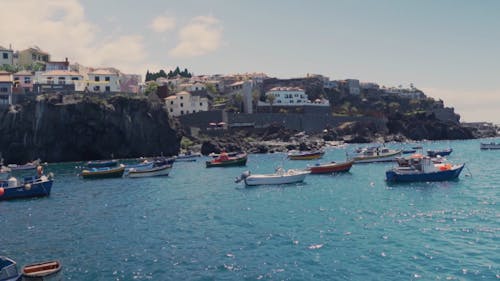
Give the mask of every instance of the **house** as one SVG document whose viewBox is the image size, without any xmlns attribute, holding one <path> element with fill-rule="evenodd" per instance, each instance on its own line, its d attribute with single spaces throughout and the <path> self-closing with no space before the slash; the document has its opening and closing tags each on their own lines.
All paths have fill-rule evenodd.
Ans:
<svg viewBox="0 0 500 281">
<path fill-rule="evenodd" d="M 26 49 L 19 52 L 18 57 L 18 64 L 24 66 L 30 65 L 37 62 L 45 64 L 50 61 L 50 57 L 49 53 L 43 51 L 38 47 L 33 47 Z"/>
<path fill-rule="evenodd" d="M 41 72 L 36 74 L 35 78 L 36 81 L 33 88 L 34 92 L 39 93 L 48 93 L 53 92 L 70 93 L 76 91 L 76 85 L 82 81 L 83 81 L 83 76 L 77 72 L 73 71 L 65 70 L 53 70 L 51 71 Z"/>
<path fill-rule="evenodd" d="M 185 91 L 192 92 L 202 91 L 206 90 L 206 86 L 204 84 L 197 82 L 193 83 L 188 83 L 180 84 L 177 86 L 177 90 L 181 91 Z"/>
<path fill-rule="evenodd" d="M 322 100 L 311 102 L 305 92 L 302 88 L 294 87 L 275 87 L 266 92 L 265 97 L 274 96 L 273 105 L 280 106 L 301 106 L 308 105 L 329 106 L 329 102 L 326 100 Z M 259 102 L 259 106 L 265 105 L 269 105 L 269 102 Z"/>
<path fill-rule="evenodd" d="M 46 64 L 46 71 L 59 70 L 69 70 L 69 63 L 68 58 L 65 58 L 65 61 L 48 61 Z"/>
<path fill-rule="evenodd" d="M 13 56 L 14 54 L 12 49 L 7 49 L 1 46 L 0 47 L 0 66 L 5 65 L 12 65 L 14 64 L 13 60 Z"/>
<path fill-rule="evenodd" d="M 23 70 L 13 74 L 13 92 L 18 93 L 20 93 L 33 92 L 34 76 L 34 74 L 30 71 Z"/>
<path fill-rule="evenodd" d="M 12 75 L 8 72 L 4 71 L 0 71 L 0 107 L 5 107 L 11 104 L 12 104 L 12 90 L 13 80 Z"/>
<path fill-rule="evenodd" d="M 166 98 L 165 99 L 166 107 L 169 115 L 173 116 L 177 116 L 189 114 L 198 112 L 203 111 L 208 111 L 208 99 L 198 94 L 193 94 L 186 91 L 182 91 Z"/>
<path fill-rule="evenodd" d="M 103 93 L 120 92 L 120 83 L 119 76 L 118 72 L 113 71 L 106 69 L 96 69 L 98 70 L 93 70 L 87 73 L 88 78 L 76 84 L 76 90 L 81 91 L 99 93 Z"/>
</svg>

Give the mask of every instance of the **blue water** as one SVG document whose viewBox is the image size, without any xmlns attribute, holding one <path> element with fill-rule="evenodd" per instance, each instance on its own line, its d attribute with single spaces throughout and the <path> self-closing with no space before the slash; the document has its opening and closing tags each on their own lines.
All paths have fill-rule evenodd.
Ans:
<svg viewBox="0 0 500 281">
<path fill-rule="evenodd" d="M 384 180 L 384 172 L 393 164 L 365 164 L 353 166 L 350 173 L 336 176 L 324 175 L 309 175 L 303 184 L 246 188 L 234 182 L 234 178 L 247 169 L 255 173 L 271 173 L 276 166 L 284 164 L 284 168 L 299 168 L 316 161 L 287 161 L 283 154 L 250 155 L 247 167 L 205 169 L 203 161 L 175 163 L 170 176 L 165 178 L 84 180 L 77 177 L 76 163 L 51 164 L 44 170 L 54 172 L 56 177 L 51 196 L 45 198 L 0 202 L 0 254 L 13 258 L 20 265 L 57 258 L 63 263 L 63 275 L 66 280 L 377 280 L 498 280 L 500 276 L 500 209 L 497 202 L 500 197 L 500 151 L 479 151 L 479 140 L 420 143 L 427 149 L 452 147 L 455 151 L 447 158 L 455 162 L 466 162 L 466 168 L 458 181 L 435 183 L 420 183 L 388 186 Z M 352 145 L 345 148 L 329 148 L 323 160 L 344 160 L 346 151 L 358 146 Z"/>
</svg>

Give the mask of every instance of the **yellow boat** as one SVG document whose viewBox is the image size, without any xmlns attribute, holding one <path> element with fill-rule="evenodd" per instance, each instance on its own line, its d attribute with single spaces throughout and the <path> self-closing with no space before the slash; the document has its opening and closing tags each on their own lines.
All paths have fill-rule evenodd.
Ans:
<svg viewBox="0 0 500 281">
<path fill-rule="evenodd" d="M 120 167 L 113 168 L 109 167 L 99 168 L 94 168 L 87 170 L 83 170 L 80 175 L 85 179 L 92 179 L 111 178 L 122 177 L 125 170 L 125 166 L 123 165 L 118 166 Z"/>
</svg>

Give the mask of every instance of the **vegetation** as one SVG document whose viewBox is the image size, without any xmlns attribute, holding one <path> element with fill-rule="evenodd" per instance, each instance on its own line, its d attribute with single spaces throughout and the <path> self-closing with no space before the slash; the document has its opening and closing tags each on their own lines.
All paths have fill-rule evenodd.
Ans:
<svg viewBox="0 0 500 281">
<path fill-rule="evenodd" d="M 170 79 L 179 76 L 185 78 L 191 78 L 192 74 L 185 68 L 182 72 L 178 66 L 177 66 L 174 71 L 170 70 L 168 74 L 162 69 L 158 72 L 149 72 L 149 70 L 146 72 L 145 81 L 153 81 L 161 77 Z"/>
<path fill-rule="evenodd" d="M 145 95 L 149 96 L 152 93 L 156 93 L 158 88 L 158 85 L 155 83 L 147 83 L 146 86 L 145 92 L 144 90 Z"/>
</svg>

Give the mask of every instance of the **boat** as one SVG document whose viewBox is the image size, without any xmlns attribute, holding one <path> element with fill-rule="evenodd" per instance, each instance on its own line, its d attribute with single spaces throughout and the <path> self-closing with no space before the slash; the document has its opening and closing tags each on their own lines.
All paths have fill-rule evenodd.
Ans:
<svg viewBox="0 0 500 281">
<path fill-rule="evenodd" d="M 37 168 L 40 164 L 40 160 L 38 159 L 36 160 L 22 165 L 14 164 L 9 164 L 7 167 L 11 169 L 12 171 L 23 170 L 33 170 Z"/>
<path fill-rule="evenodd" d="M 313 151 L 290 151 L 288 154 L 288 158 L 291 160 L 310 160 L 317 159 L 321 158 L 324 154 L 325 152 L 321 150 L 315 150 Z"/>
<path fill-rule="evenodd" d="M 10 177 L 11 169 L 5 166 L 0 166 L 0 180 L 5 180 L 9 178 Z"/>
<path fill-rule="evenodd" d="M 115 167 L 118 165 L 118 161 L 116 160 L 99 160 L 97 161 L 88 161 L 86 165 L 87 165 L 88 168 L 96 168 L 111 167 Z"/>
<path fill-rule="evenodd" d="M 201 155 L 200 153 L 196 153 L 188 152 L 186 153 L 177 155 L 176 157 L 175 155 L 175 161 L 186 162 L 194 162 L 198 159 L 197 158 L 201 157 Z"/>
<path fill-rule="evenodd" d="M 449 149 L 437 150 L 427 150 L 427 155 L 430 157 L 435 157 L 439 155 L 442 156 L 446 156 L 451 154 L 453 150 L 452 148 L 447 148 Z"/>
<path fill-rule="evenodd" d="M 131 178 L 149 177 L 158 176 L 168 176 L 170 169 L 171 171 L 172 165 L 168 164 L 164 164 L 166 165 L 141 168 L 132 168 L 128 171 L 127 176 Z"/>
<path fill-rule="evenodd" d="M 480 149 L 483 150 L 493 150 L 500 149 L 500 143 L 490 142 L 492 143 L 481 143 L 480 145 Z"/>
<path fill-rule="evenodd" d="M 415 153 L 410 156 L 404 157 L 396 157 L 396 161 L 399 166 L 411 166 L 409 165 L 413 162 L 411 161 L 418 161 L 414 159 L 420 159 L 420 160 L 428 156 L 425 156 L 419 153 Z M 436 157 L 430 157 L 432 162 L 435 164 L 438 164 L 443 163 L 447 160 L 439 155 Z"/>
<path fill-rule="evenodd" d="M 445 181 L 457 178 L 460 174 L 465 165 L 466 164 L 434 163 L 430 157 L 424 157 L 420 158 L 412 158 L 408 166 L 402 165 L 386 171 L 386 181 L 391 182 L 416 182 Z"/>
<path fill-rule="evenodd" d="M 55 259 L 54 261 L 50 261 L 39 263 L 32 264 L 24 266 L 22 270 L 22 281 L 39 281 L 58 280 L 62 280 L 62 276 L 60 274 L 62 267 L 61 263 Z"/>
<path fill-rule="evenodd" d="M 245 153 L 239 154 L 235 156 L 229 156 L 222 153 L 220 156 L 210 161 L 206 161 L 206 166 L 207 168 L 214 167 L 220 167 L 239 166 L 245 166 L 247 161 L 247 154 Z"/>
<path fill-rule="evenodd" d="M 311 174 L 327 174 L 344 172 L 348 172 L 351 168 L 354 162 L 354 161 L 350 160 L 352 161 L 343 162 L 339 163 L 335 162 L 326 163 L 322 164 L 318 163 L 316 165 L 312 166 L 308 166 L 307 170 L 309 170 Z"/>
<path fill-rule="evenodd" d="M 356 155 L 348 155 L 348 160 L 352 160 L 356 163 L 365 163 L 382 162 L 386 162 L 395 161 L 396 157 L 401 156 L 403 150 L 394 150 L 383 147 L 367 147 L 369 148 L 358 149 Z"/>
<path fill-rule="evenodd" d="M 249 171 L 244 172 L 240 177 L 236 179 L 236 182 L 244 181 L 246 186 L 267 185 L 271 185 L 288 184 L 301 182 L 305 179 L 306 175 L 310 174 L 310 171 L 304 170 L 290 169 L 286 171 L 282 168 L 278 168 L 275 173 L 271 174 L 256 174 L 252 175 Z"/>
<path fill-rule="evenodd" d="M 112 178 L 118 178 L 123 176 L 125 170 L 125 166 L 121 164 L 119 167 L 108 167 L 96 168 L 86 169 L 81 172 L 80 176 L 85 179 L 91 179 Z"/>
<path fill-rule="evenodd" d="M 25 177 L 22 181 L 15 178 L 16 177 L 11 177 L 6 180 L 0 180 L 0 201 L 14 199 L 23 198 L 38 197 L 49 196 L 53 182 L 53 178 L 52 175 L 43 175 L 39 176 Z"/>
<path fill-rule="evenodd" d="M 239 155 L 237 154 L 241 154 L 241 152 L 227 152 L 215 153 L 213 152 L 208 155 L 208 156 L 213 158 L 217 158 L 224 154 L 225 154 L 230 157 L 233 157 Z"/>
<path fill-rule="evenodd" d="M 402 149 L 402 154 L 411 154 L 416 153 L 416 149 L 404 149 L 403 151 Z"/>
<path fill-rule="evenodd" d="M 0 281 L 19 281 L 21 277 L 21 276 L 18 271 L 16 262 L 13 260 L 9 258 L 4 256 L 0 256 Z"/>
</svg>

